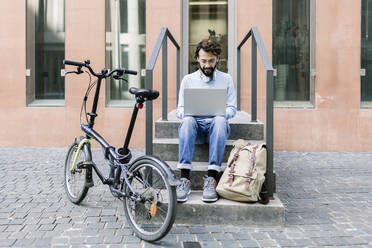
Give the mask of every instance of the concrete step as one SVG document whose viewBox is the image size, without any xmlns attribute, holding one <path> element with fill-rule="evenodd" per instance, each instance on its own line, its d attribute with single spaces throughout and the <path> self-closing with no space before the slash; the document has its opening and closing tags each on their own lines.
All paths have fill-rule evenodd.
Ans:
<svg viewBox="0 0 372 248">
<path fill-rule="evenodd" d="M 191 185 L 191 189 L 194 190 L 202 190 L 203 188 L 203 176 L 207 174 L 208 162 L 193 162 L 193 168 L 190 174 Z M 166 161 L 166 162 L 171 168 L 178 178 L 180 178 L 180 170 L 177 169 L 177 161 Z M 221 176 L 226 167 L 226 163 L 221 164 L 221 171 L 219 177 Z"/>
<path fill-rule="evenodd" d="M 229 139 L 235 140 L 239 138 L 249 140 L 262 140 L 264 137 L 264 124 L 258 121 L 256 122 L 251 122 L 251 116 L 243 111 L 238 111 L 235 117 L 229 120 L 231 130 Z M 155 138 L 178 138 L 178 127 L 181 121 L 176 117 L 176 111 L 174 110 L 168 113 L 168 121 L 163 121 L 160 119 L 155 122 Z"/>
<path fill-rule="evenodd" d="M 162 158 L 162 160 L 169 161 L 178 161 L 178 152 L 179 138 L 157 138 L 153 140 L 153 154 L 158 157 Z M 194 153 L 193 162 L 204 162 L 209 160 L 209 144 L 196 144 Z M 223 162 L 227 162 L 228 157 L 233 147 L 233 142 L 236 140 L 227 140 L 227 142 L 223 158 Z M 252 144 L 261 144 L 265 142 L 261 140 L 247 140 Z"/>
<path fill-rule="evenodd" d="M 221 199 L 213 203 L 204 203 L 202 200 L 202 191 L 192 191 L 187 202 L 183 203 L 178 203 L 177 208 L 176 224 L 213 225 L 240 225 L 258 227 L 279 227 L 284 225 L 284 206 L 278 197 L 274 193 L 274 198 L 266 206 L 259 203 L 244 203 Z"/>
</svg>

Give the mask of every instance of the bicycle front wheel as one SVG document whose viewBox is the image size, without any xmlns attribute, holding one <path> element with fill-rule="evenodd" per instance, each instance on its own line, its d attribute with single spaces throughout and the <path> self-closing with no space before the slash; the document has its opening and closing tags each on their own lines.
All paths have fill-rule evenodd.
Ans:
<svg viewBox="0 0 372 248">
<path fill-rule="evenodd" d="M 73 162 L 78 149 L 78 143 L 74 142 L 70 147 L 67 154 L 65 164 L 64 183 L 64 187 L 67 195 L 69 199 L 72 203 L 78 204 L 84 199 L 87 194 L 89 187 L 86 186 L 86 180 L 88 169 L 82 169 L 72 168 Z M 88 156 L 84 150 L 85 149 L 81 149 L 76 164 L 83 162 L 88 160 Z"/>
<path fill-rule="evenodd" d="M 177 203 L 175 186 L 171 186 L 167 180 L 167 175 L 159 164 L 154 161 L 146 159 L 141 159 L 131 166 L 130 171 L 132 176 L 130 178 L 130 184 L 136 192 L 140 195 L 140 199 L 135 200 L 130 197 L 132 193 L 130 191 L 128 186 L 124 183 L 124 189 L 127 196 L 123 198 L 124 211 L 130 225 L 138 237 L 147 241 L 155 241 L 160 239 L 166 235 L 170 230 L 174 222 L 176 215 L 176 205 Z"/>
</svg>

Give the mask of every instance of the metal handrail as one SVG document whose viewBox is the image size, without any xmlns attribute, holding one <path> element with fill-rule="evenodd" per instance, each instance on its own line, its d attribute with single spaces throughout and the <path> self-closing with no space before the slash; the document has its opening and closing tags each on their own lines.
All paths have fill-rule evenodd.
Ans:
<svg viewBox="0 0 372 248">
<path fill-rule="evenodd" d="M 238 110 L 241 110 L 241 101 L 240 97 L 241 91 L 241 48 L 250 37 L 252 37 L 252 81 L 251 114 L 251 120 L 256 123 L 257 120 L 257 45 L 266 71 L 266 136 L 267 158 L 266 187 L 271 197 L 276 190 L 275 183 L 275 175 L 273 169 L 273 98 L 273 67 L 266 50 L 259 31 L 256 27 L 252 27 L 250 31 L 246 35 L 238 46 L 237 49 L 237 106 Z"/>
<path fill-rule="evenodd" d="M 145 85 L 147 89 L 153 89 L 153 71 L 161 48 L 162 50 L 162 120 L 167 120 L 168 98 L 167 90 L 168 82 L 167 78 L 168 74 L 167 51 L 167 38 L 169 38 L 177 49 L 177 70 L 176 74 L 177 80 L 176 85 L 177 103 L 178 101 L 178 96 L 177 92 L 179 91 L 180 83 L 180 47 L 170 32 L 167 27 L 163 27 L 160 33 L 154 48 L 152 54 L 146 67 L 146 74 Z M 146 155 L 153 155 L 152 145 L 153 137 L 153 105 L 151 100 L 146 103 Z"/>
</svg>

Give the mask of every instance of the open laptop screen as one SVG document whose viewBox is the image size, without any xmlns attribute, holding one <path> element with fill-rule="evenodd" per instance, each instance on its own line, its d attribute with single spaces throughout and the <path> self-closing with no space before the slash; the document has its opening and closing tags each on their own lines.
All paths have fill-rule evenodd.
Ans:
<svg viewBox="0 0 372 248">
<path fill-rule="evenodd" d="M 212 116 L 221 115 L 225 116 L 226 108 L 226 101 L 227 89 L 205 88 L 185 88 L 184 91 L 184 116 Z"/>
</svg>

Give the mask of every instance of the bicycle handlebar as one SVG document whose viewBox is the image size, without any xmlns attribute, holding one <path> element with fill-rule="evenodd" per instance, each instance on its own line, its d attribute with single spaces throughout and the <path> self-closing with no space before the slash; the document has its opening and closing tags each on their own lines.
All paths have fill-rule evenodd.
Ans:
<svg viewBox="0 0 372 248">
<path fill-rule="evenodd" d="M 70 65 L 82 67 L 84 66 L 85 68 L 86 64 L 84 63 L 78 62 L 67 60 L 63 60 L 63 64 L 68 65 Z"/>
<path fill-rule="evenodd" d="M 120 68 L 124 70 L 124 72 L 122 73 L 126 74 L 137 75 L 137 71 L 129 70 L 124 68 Z"/>
<path fill-rule="evenodd" d="M 101 77 L 106 78 L 111 76 L 116 72 L 118 76 L 125 74 L 137 75 L 137 72 L 132 70 L 129 70 L 125 68 L 121 68 L 115 69 L 108 74 L 107 73 L 107 69 L 102 69 L 102 73 L 101 74 L 95 73 L 89 65 L 90 62 L 87 60 L 85 63 L 67 60 L 63 60 L 63 64 L 68 65 L 76 66 L 81 68 L 82 67 L 86 67 L 93 75 L 97 77 Z"/>
</svg>

